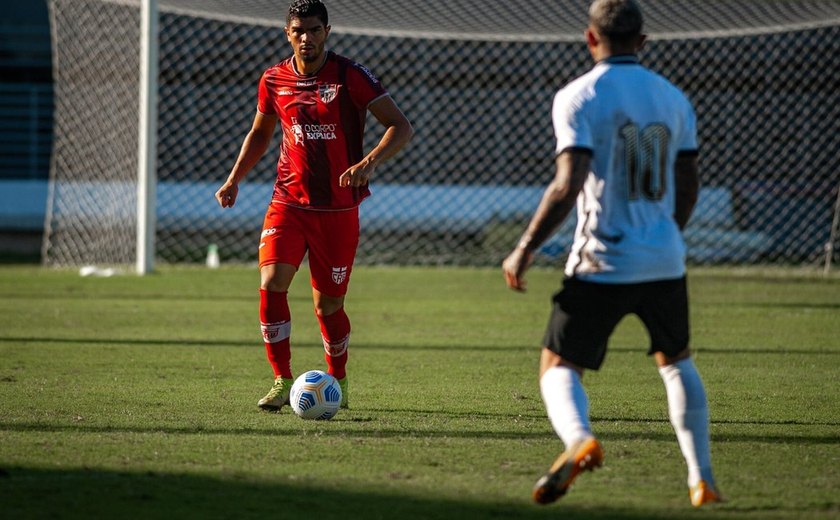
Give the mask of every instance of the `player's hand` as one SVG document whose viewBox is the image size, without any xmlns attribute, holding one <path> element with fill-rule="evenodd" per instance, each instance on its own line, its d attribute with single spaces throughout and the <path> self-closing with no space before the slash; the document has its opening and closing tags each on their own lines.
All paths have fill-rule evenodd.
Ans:
<svg viewBox="0 0 840 520">
<path fill-rule="evenodd" d="M 216 199 L 222 208 L 233 207 L 235 203 L 238 193 L 238 184 L 227 182 L 214 194 Z"/>
<path fill-rule="evenodd" d="M 346 169 L 339 178 L 339 187 L 359 187 L 367 184 L 376 167 L 370 161 L 364 160 Z"/>
<path fill-rule="evenodd" d="M 524 292 L 527 286 L 527 282 L 524 277 L 525 273 L 529 267 L 533 258 L 534 254 L 520 247 L 516 247 L 502 263 L 502 268 L 505 281 L 508 287 L 519 292 Z"/>
</svg>

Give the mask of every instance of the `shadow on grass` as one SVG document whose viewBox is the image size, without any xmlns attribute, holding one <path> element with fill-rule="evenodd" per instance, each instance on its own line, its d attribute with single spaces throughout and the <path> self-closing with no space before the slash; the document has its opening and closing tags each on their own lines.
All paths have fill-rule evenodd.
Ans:
<svg viewBox="0 0 840 520">
<path fill-rule="evenodd" d="M 50 433 L 64 433 L 68 432 L 184 435 L 230 435 L 288 437 L 299 437 L 301 433 L 300 426 L 256 428 L 252 427 L 234 428 L 219 428 L 200 426 L 183 427 L 162 425 L 148 426 L 131 425 L 127 426 L 16 422 L 0 424 L 0 431 Z M 449 429 L 432 428 L 408 431 L 404 428 L 378 427 L 373 429 L 351 430 L 344 428 L 333 430 L 327 429 L 319 430 L 318 435 L 365 439 L 434 439 L 535 440 L 558 440 L 554 433 L 544 428 L 531 431 L 513 430 L 509 431 L 453 428 Z M 725 432 L 712 435 L 712 442 L 765 443 L 789 443 L 813 446 L 838 444 L 837 435 L 770 434 L 736 433 Z M 675 442 L 676 438 L 671 430 L 638 432 L 634 431 L 599 431 L 596 423 L 596 433 L 600 440 L 607 442 L 616 441 L 629 441 L 642 439 L 660 442 Z M 758 427 L 769 424 L 837 425 L 834 423 L 813 423 L 767 422 L 759 421 L 754 423 L 740 422 L 736 424 L 752 424 Z M 343 420 L 333 419 L 331 423 L 351 424 L 355 422 L 367 422 L 366 417 Z M 630 420 L 621 419 L 624 423 L 652 422 L 665 424 L 666 421 Z M 613 420 L 593 419 L 595 423 Z M 726 420 L 721 423 L 733 424 Z"/>
<path fill-rule="evenodd" d="M 783 302 L 777 303 L 757 302 L 745 303 L 724 302 L 720 303 L 715 303 L 716 306 L 736 306 L 773 309 L 775 308 L 801 310 L 810 309 L 825 309 L 827 310 L 840 309 L 840 303 L 826 303 L 804 302 Z"/>
<path fill-rule="evenodd" d="M 346 490 L 330 482 L 256 481 L 253 475 L 232 474 L 217 478 L 197 475 L 118 472 L 89 469 L 52 470 L 13 467 L 0 470 L 0 498 L 4 518 L 130 518 L 155 519 L 159 518 L 246 519 L 250 518 L 339 520 L 412 519 L 539 519 L 543 518 L 640 520 L 650 518 L 671 518 L 654 511 L 625 511 L 604 507 L 573 507 L 561 503 L 543 507 L 529 503 L 526 496 L 521 503 L 497 503 L 400 495 L 396 492 Z"/>
<path fill-rule="evenodd" d="M 0 336 L 0 343 L 63 343 L 77 345 L 121 345 L 125 346 L 140 345 L 232 347 L 245 347 L 252 348 L 255 344 L 253 338 L 244 338 L 240 341 L 231 340 L 185 339 L 88 338 Z M 840 350 L 827 350 L 820 348 L 811 348 L 747 349 L 722 346 L 724 347 L 700 347 L 692 348 L 693 353 L 716 354 L 773 354 L 777 355 L 800 354 L 807 354 L 833 356 L 840 356 Z M 404 344 L 400 347 L 416 351 L 424 350 L 433 351 L 465 351 L 472 352 L 533 350 L 537 356 L 539 347 L 532 345 L 515 345 L 499 346 L 477 345 L 458 345 Z M 355 343 L 352 348 L 370 351 L 381 350 L 394 351 L 394 344 Z M 632 353 L 645 355 L 648 347 L 609 346 L 609 352 L 622 353 Z M 317 342 L 297 341 L 294 348 L 309 347 L 322 348 L 322 344 Z"/>
<path fill-rule="evenodd" d="M 190 302 L 194 301 L 201 302 L 207 302 L 211 295 L 205 294 L 187 294 L 153 293 L 141 294 L 133 293 L 128 296 L 125 292 L 117 293 L 97 293 L 91 294 L 79 291 L 66 293 L 52 292 L 48 294 L 38 293 L 0 293 L 3 299 L 10 299 L 40 301 L 47 299 L 51 301 L 62 300 L 73 301 L 94 298 L 98 301 L 112 300 L 119 301 L 163 301 L 168 303 L 181 301 Z M 259 294 L 255 288 L 254 294 L 244 295 L 235 295 L 212 293 L 212 302 L 235 302 L 252 303 L 256 307 L 259 302 Z M 307 295 L 303 296 L 292 294 L 287 297 L 290 302 L 312 302 L 311 297 Z"/>
<path fill-rule="evenodd" d="M 171 347 L 197 346 L 202 347 L 241 347 L 254 348 L 257 343 L 252 337 L 240 341 L 232 340 L 208 340 L 171 338 L 167 339 L 90 338 L 31 337 L 30 337 L 0 337 L 0 343 L 49 343 L 96 346 L 100 345 L 119 346 L 129 347 L 139 345 L 157 345 Z M 297 341 L 294 348 L 301 348 L 310 347 L 323 348 L 323 343 Z"/>
</svg>

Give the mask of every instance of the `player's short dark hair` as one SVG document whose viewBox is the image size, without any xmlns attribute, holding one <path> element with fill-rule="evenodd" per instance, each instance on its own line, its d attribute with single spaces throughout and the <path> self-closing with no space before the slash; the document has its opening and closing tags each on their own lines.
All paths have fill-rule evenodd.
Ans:
<svg viewBox="0 0 840 520">
<path fill-rule="evenodd" d="M 325 27 L 328 26 L 328 14 L 326 6 L 319 0 L 293 0 L 289 7 L 286 19 L 286 26 L 290 24 L 292 18 L 302 18 L 315 16 L 321 20 Z"/>
<path fill-rule="evenodd" d="M 603 37 L 615 44 L 630 44 L 642 34 L 643 18 L 640 6 L 636 0 L 596 0 L 590 5 L 589 16 L 589 24 Z"/>
</svg>

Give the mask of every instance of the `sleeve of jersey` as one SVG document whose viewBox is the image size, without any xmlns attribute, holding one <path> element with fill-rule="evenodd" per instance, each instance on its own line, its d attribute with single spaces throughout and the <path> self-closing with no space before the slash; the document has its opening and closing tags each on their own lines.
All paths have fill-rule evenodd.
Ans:
<svg viewBox="0 0 840 520">
<path fill-rule="evenodd" d="M 268 115 L 275 115 L 276 113 L 273 103 L 271 99 L 271 95 L 268 87 L 266 78 L 268 73 L 267 70 L 260 78 L 258 89 L 258 98 L 257 109 L 260 113 Z"/>
<path fill-rule="evenodd" d="M 373 73 L 361 65 L 355 63 L 348 68 L 347 79 L 349 92 L 352 100 L 358 107 L 365 108 L 369 106 L 372 102 L 384 96 L 389 95 L 387 91 Z"/>
<path fill-rule="evenodd" d="M 698 150 L 697 130 L 696 115 L 690 103 L 686 100 L 687 107 L 685 111 L 685 119 L 683 127 L 683 131 L 677 144 L 677 150 L 679 155 L 689 155 L 696 154 Z"/>
<path fill-rule="evenodd" d="M 559 155 L 567 149 L 594 149 L 591 126 L 586 116 L 585 109 L 581 99 L 566 89 L 558 91 L 554 99 L 552 110 L 552 118 L 556 139 L 555 155 Z"/>
</svg>

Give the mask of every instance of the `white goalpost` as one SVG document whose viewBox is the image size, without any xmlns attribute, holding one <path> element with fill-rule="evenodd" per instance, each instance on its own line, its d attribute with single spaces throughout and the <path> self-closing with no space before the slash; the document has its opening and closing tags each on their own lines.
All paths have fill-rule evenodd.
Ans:
<svg viewBox="0 0 840 520">
<path fill-rule="evenodd" d="M 136 270 L 139 275 L 150 273 L 154 267 L 155 243 L 156 202 L 157 126 L 158 74 L 158 19 L 157 0 L 142 0 L 141 11 L 139 120 L 138 147 L 137 203 Z"/>
<path fill-rule="evenodd" d="M 837 195 L 834 207 L 832 222 L 829 235 L 829 239 L 825 246 L 825 254 L 824 273 L 827 277 L 831 269 L 835 248 L 835 244 L 838 239 L 838 233 L 840 233 L 840 184 L 838 184 L 836 188 Z"/>
</svg>

